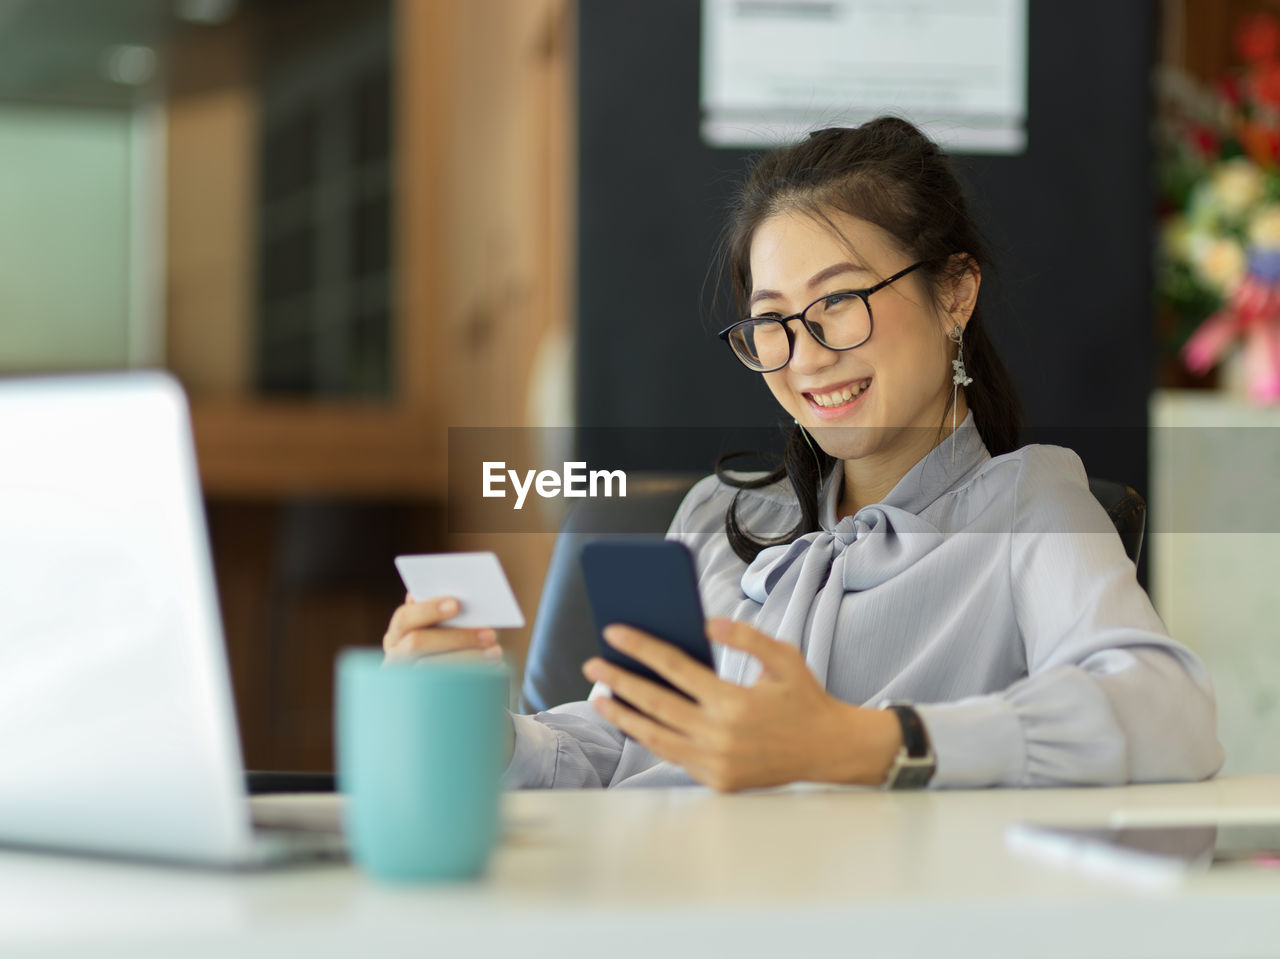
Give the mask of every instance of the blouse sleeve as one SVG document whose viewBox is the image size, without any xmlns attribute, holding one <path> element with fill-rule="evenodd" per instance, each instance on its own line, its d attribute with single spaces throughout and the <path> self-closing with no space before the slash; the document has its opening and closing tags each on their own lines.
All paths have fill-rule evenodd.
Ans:
<svg viewBox="0 0 1280 959">
<path fill-rule="evenodd" d="M 1039 446 L 1026 457 L 1017 481 L 1010 559 L 1014 613 L 1025 647 L 1029 675 L 1001 692 L 919 707 L 938 758 L 933 784 L 940 787 L 1109 785 L 1208 778 L 1221 767 L 1224 754 L 1216 735 L 1216 713 L 1210 677 L 1194 653 L 1169 638 L 1104 511 L 1090 493 L 1082 463 L 1071 450 Z"/>
<path fill-rule="evenodd" d="M 513 754 L 503 779 L 507 788 L 600 788 L 609 784 L 618 765 L 625 743 L 623 734 L 599 716 L 588 701 L 562 705 L 535 715 L 512 715 L 515 735 Z"/>
<path fill-rule="evenodd" d="M 513 752 L 503 780 L 508 788 L 597 788 L 610 785 L 618 772 L 624 751 L 636 752 L 643 749 L 602 718 L 587 701 L 561 705 L 532 716 L 512 715 L 515 736 Z M 668 530 L 667 539 L 684 537 L 691 516 L 712 498 L 719 486 L 717 477 L 711 476 L 699 481 L 684 498 Z M 634 773 L 640 765 L 659 763 L 646 749 L 643 757 L 631 755 L 626 765 L 626 773 Z M 602 687 L 596 686 L 590 696 L 603 693 Z"/>
</svg>

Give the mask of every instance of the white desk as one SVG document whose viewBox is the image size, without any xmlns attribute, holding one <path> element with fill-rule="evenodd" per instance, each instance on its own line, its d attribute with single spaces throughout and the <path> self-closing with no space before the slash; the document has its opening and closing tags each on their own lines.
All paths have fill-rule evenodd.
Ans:
<svg viewBox="0 0 1280 959">
<path fill-rule="evenodd" d="M 842 956 L 1259 956 L 1280 954 L 1280 869 L 1218 868 L 1161 891 L 1039 864 L 1005 851 L 1005 824 L 1018 819 L 1095 822 L 1118 810 L 1233 809 L 1268 806 L 1280 816 L 1280 776 L 1253 776 L 1182 785 L 1116 789 L 888 794 L 867 790 L 798 790 L 723 796 L 699 789 L 511 794 L 507 802 L 508 836 L 484 881 L 436 887 L 381 888 L 344 865 L 300 868 L 264 874 L 226 875 L 10 852 L 0 853 L 0 955 L 299 957 L 332 956 L 532 957 L 598 954 L 650 959 L 828 954 Z"/>
</svg>

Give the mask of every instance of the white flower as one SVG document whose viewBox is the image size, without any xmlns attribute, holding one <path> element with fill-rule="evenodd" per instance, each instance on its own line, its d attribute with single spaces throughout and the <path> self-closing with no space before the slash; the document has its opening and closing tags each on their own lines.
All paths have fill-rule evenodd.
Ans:
<svg viewBox="0 0 1280 959">
<path fill-rule="evenodd" d="M 1216 167 L 1210 176 L 1210 190 L 1211 204 L 1227 217 L 1235 219 L 1241 218 L 1262 199 L 1265 183 L 1263 174 L 1256 164 L 1244 157 L 1238 157 L 1223 162 Z"/>
<path fill-rule="evenodd" d="M 1250 220 L 1248 230 L 1248 238 L 1252 245 L 1268 249 L 1280 249 L 1280 204 L 1270 203 L 1259 208 Z"/>
<path fill-rule="evenodd" d="M 1196 234 L 1191 237 L 1191 262 L 1193 270 L 1202 282 L 1223 294 L 1229 293 L 1244 277 L 1247 261 L 1243 246 L 1234 238 Z"/>
</svg>

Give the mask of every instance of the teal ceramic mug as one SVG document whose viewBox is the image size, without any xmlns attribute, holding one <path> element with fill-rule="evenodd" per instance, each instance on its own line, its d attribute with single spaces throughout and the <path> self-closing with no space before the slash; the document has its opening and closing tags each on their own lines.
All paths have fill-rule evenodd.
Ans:
<svg viewBox="0 0 1280 959">
<path fill-rule="evenodd" d="M 344 823 L 352 860 L 372 877 L 392 881 L 426 881 L 470 878 L 482 874 L 498 838 L 502 771 L 506 762 L 508 673 L 504 665 L 486 662 L 384 663 L 381 650 L 351 649 L 341 652 L 337 664 L 337 710 L 336 739 L 339 788 L 345 794 Z"/>
</svg>

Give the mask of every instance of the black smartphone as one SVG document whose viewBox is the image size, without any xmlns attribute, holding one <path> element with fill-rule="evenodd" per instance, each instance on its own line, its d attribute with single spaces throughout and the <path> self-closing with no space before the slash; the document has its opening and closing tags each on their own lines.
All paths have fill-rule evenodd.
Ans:
<svg viewBox="0 0 1280 959">
<path fill-rule="evenodd" d="M 603 629 L 614 622 L 629 625 L 675 645 L 696 661 L 715 669 L 710 643 L 705 634 L 705 624 L 692 554 L 684 544 L 673 540 L 641 538 L 595 540 L 582 547 L 581 560 L 588 596 L 596 626 L 600 655 L 608 661 L 668 688 L 676 688 L 652 670 L 609 645 L 603 638 Z"/>
</svg>

